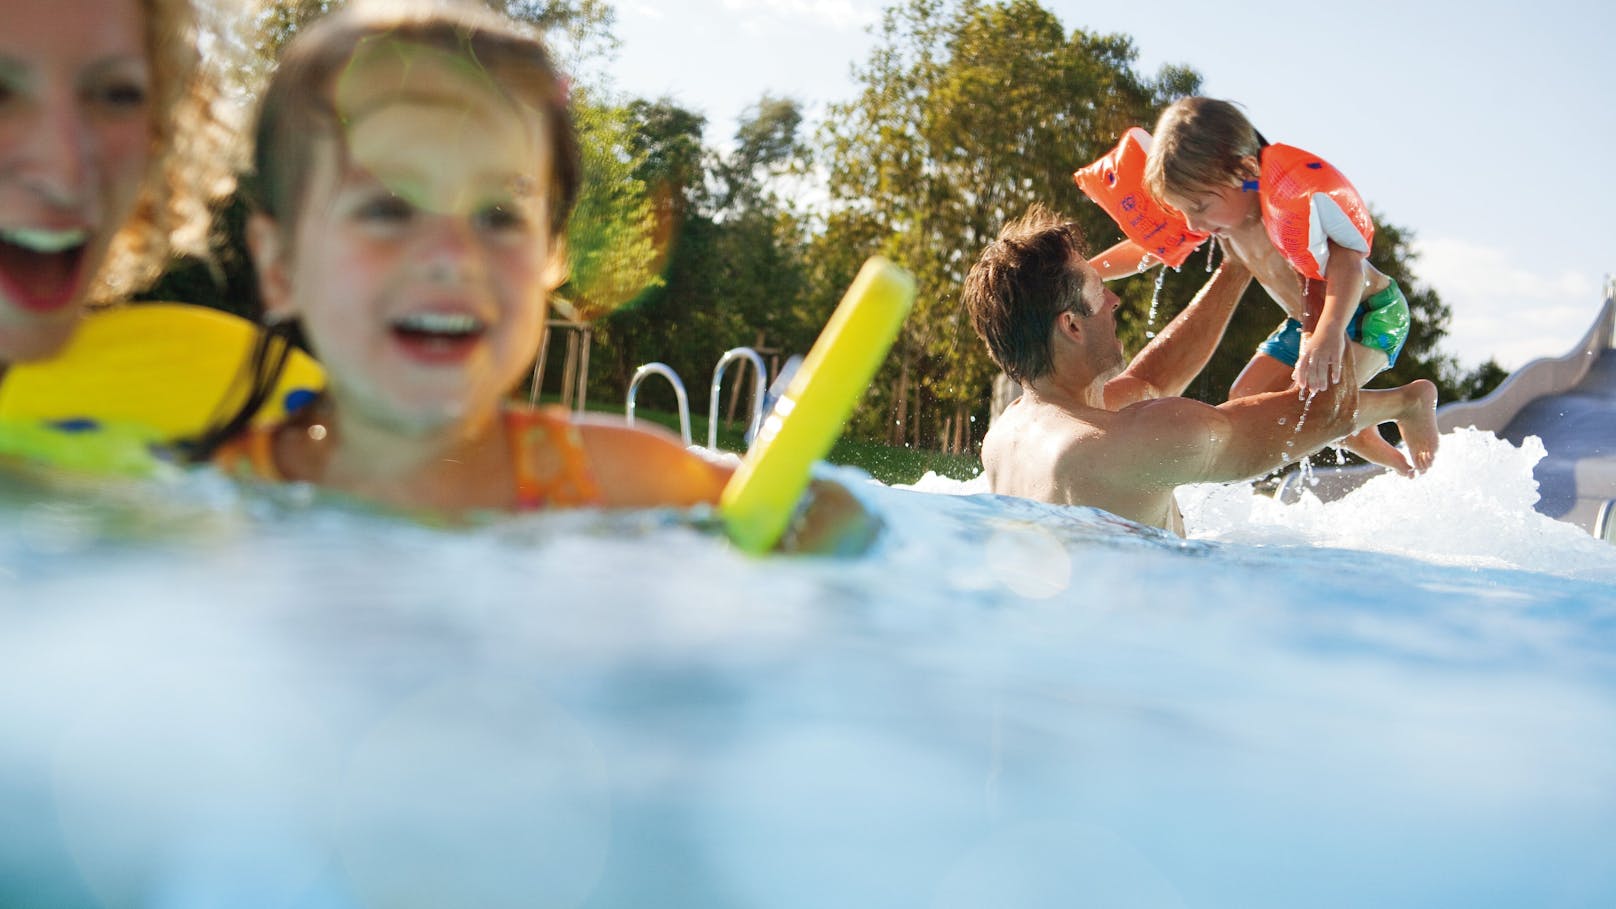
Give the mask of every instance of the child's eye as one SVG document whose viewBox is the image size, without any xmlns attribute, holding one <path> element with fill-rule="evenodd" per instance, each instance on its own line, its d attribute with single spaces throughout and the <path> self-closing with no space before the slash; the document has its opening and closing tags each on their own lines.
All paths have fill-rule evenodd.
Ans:
<svg viewBox="0 0 1616 909">
<path fill-rule="evenodd" d="M 518 230 L 526 226 L 528 220 L 524 212 L 514 205 L 508 204 L 491 204 L 478 211 L 475 217 L 477 226 L 481 228 L 496 231 Z"/>
<path fill-rule="evenodd" d="M 127 113 L 136 112 L 144 108 L 149 98 L 149 88 L 144 82 L 131 78 L 118 78 L 105 81 L 90 87 L 86 93 L 89 101 L 102 109 L 119 113 Z"/>
<path fill-rule="evenodd" d="M 407 222 L 414 215 L 414 209 L 406 200 L 398 196 L 389 194 L 375 197 L 363 203 L 356 212 L 357 217 L 361 220 L 379 223 L 392 224 Z"/>
</svg>

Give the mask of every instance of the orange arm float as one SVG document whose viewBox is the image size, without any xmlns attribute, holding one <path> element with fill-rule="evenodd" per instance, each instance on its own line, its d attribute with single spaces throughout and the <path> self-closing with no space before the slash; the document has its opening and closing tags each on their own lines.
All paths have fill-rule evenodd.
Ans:
<svg viewBox="0 0 1616 909">
<path fill-rule="evenodd" d="M 1261 151 L 1260 181 L 1264 224 L 1269 239 L 1295 269 L 1308 278 L 1323 281 L 1329 241 L 1368 255 L 1375 231 L 1365 203 L 1351 183 L 1335 168 L 1312 154 L 1288 145 L 1270 144 Z"/>
<path fill-rule="evenodd" d="M 1171 267 L 1178 268 L 1209 234 L 1190 230 L 1182 214 L 1152 197 L 1144 188 L 1144 169 L 1151 143 L 1150 134 L 1142 128 L 1133 127 L 1124 134 L 1115 148 L 1094 162 L 1074 173 L 1074 183 L 1116 222 L 1128 238 Z"/>
</svg>

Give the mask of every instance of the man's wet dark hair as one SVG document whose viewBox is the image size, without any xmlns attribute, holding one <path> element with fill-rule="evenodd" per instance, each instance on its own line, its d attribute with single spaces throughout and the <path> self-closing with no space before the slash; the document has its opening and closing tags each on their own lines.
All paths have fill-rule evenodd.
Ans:
<svg viewBox="0 0 1616 909">
<path fill-rule="evenodd" d="M 1085 242 L 1078 224 L 1036 203 L 1023 216 L 1006 224 L 995 240 L 981 254 L 965 280 L 961 295 L 975 330 L 987 345 L 992 359 L 1011 378 L 1024 385 L 1051 372 L 1050 331 L 1055 319 L 1064 312 L 1092 315 L 1084 299 L 1085 273 L 1072 266 L 1085 254 Z"/>
</svg>

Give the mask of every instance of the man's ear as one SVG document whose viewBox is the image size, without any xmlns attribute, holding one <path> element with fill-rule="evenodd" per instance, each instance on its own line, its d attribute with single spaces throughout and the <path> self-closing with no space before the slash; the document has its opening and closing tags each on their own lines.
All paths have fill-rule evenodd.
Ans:
<svg viewBox="0 0 1616 909">
<path fill-rule="evenodd" d="M 256 271 L 260 295 L 266 316 L 273 320 L 290 318 L 296 315 L 292 294 L 290 271 L 290 245 L 278 222 L 264 214 L 256 213 L 249 217 L 246 227 L 246 240 Z"/>
<path fill-rule="evenodd" d="M 1083 326 L 1080 317 L 1068 309 L 1057 314 L 1055 321 L 1055 332 L 1063 338 L 1075 340 L 1081 338 Z"/>
</svg>

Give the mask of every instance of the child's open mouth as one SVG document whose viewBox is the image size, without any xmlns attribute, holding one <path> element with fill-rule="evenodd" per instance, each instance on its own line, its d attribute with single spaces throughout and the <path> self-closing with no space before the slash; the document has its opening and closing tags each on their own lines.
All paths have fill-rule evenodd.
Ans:
<svg viewBox="0 0 1616 909">
<path fill-rule="evenodd" d="M 458 361 L 470 354 L 485 334 L 488 326 L 483 320 L 469 314 L 458 313 L 425 312 L 406 315 L 390 322 L 391 333 L 410 357 L 429 363 L 450 363 Z"/>
<path fill-rule="evenodd" d="M 24 309 L 39 312 L 48 312 L 62 308 L 77 298 L 83 287 L 88 233 L 84 229 L 50 230 L 27 228 L 0 229 L 0 287 L 8 298 Z"/>
</svg>

